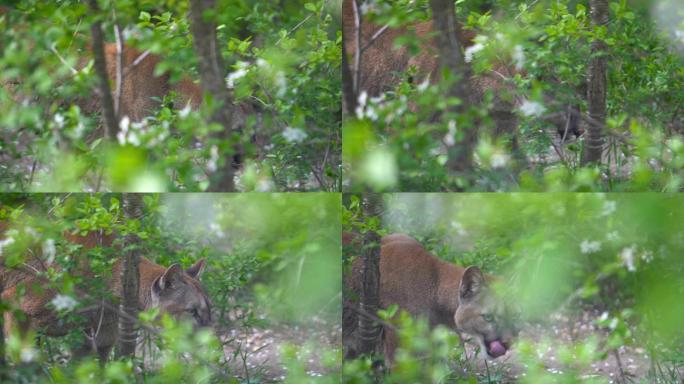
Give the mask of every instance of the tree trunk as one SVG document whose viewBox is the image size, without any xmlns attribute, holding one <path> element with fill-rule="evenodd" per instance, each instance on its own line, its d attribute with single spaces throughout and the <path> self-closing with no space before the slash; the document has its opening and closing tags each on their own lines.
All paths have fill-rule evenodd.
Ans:
<svg viewBox="0 0 684 384">
<path fill-rule="evenodd" d="M 213 109 L 211 121 L 223 126 L 222 132 L 217 132 L 216 137 L 223 141 L 232 140 L 234 106 L 231 94 L 225 84 L 225 70 L 218 45 L 215 21 L 210 16 L 213 12 L 214 0 L 190 0 L 190 29 L 193 36 L 193 46 L 199 61 L 198 66 L 203 94 L 209 94 L 213 102 Z M 234 181 L 234 171 L 237 166 L 230 157 L 224 163 L 211 180 L 209 190 L 214 191 L 231 192 L 235 190 Z M 239 156 L 241 151 L 238 144 L 234 153 Z"/>
<path fill-rule="evenodd" d="M 120 310 L 130 316 L 119 316 L 119 342 L 117 356 L 131 358 L 135 356 L 135 351 L 137 339 L 137 326 L 136 321 L 140 307 L 139 298 L 139 239 L 137 235 L 133 234 L 128 234 L 125 240 L 125 251 L 122 257 L 121 276 L 121 283 L 122 289 L 120 301 Z M 123 198 L 124 209 L 127 220 L 141 220 L 143 215 L 143 199 L 141 194 L 125 194 Z"/>
<path fill-rule="evenodd" d="M 95 71 L 99 80 L 99 91 L 102 103 L 105 131 L 105 136 L 108 140 L 115 141 L 119 128 L 118 117 L 115 112 L 113 99 L 109 82 L 105 52 L 104 47 L 104 36 L 102 30 L 102 25 L 100 18 L 102 14 L 96 0 L 89 0 L 88 4 L 96 20 L 91 26 L 91 31 L 93 39 L 92 47 L 94 58 L 94 65 Z"/>
<path fill-rule="evenodd" d="M 604 140 L 604 130 L 606 118 L 607 69 L 607 46 L 605 42 L 597 39 L 591 43 L 592 58 L 589 64 L 588 99 L 588 103 L 590 122 L 587 129 L 583 155 L 581 165 L 594 164 L 600 164 Z M 609 4 L 608 0 L 591 0 L 591 7 L 592 25 L 594 29 L 603 26 L 607 26 L 609 19 Z"/>
<path fill-rule="evenodd" d="M 363 248 L 362 259 L 363 263 L 362 272 L 362 288 L 359 303 L 362 314 L 369 314 L 375 315 L 379 308 L 380 272 L 379 268 L 380 254 L 380 238 L 376 231 L 370 230 L 365 235 L 363 241 Z M 374 353 L 379 344 L 381 326 L 374 319 L 364 315 L 359 316 L 359 353 L 366 355 Z M 382 194 L 366 194 L 363 198 L 363 203 L 364 215 L 367 220 L 375 218 L 380 222 L 382 207 Z"/>
<path fill-rule="evenodd" d="M 453 107 L 446 112 L 459 113 L 465 113 L 471 104 L 471 95 L 475 95 L 470 88 L 470 80 L 472 72 L 464 57 L 458 37 L 460 25 L 455 21 L 455 8 L 453 0 L 430 0 L 430 4 L 434 28 L 436 32 L 435 41 L 439 51 L 440 66 L 453 75 L 458 77 L 451 89 L 448 96 L 459 98 L 462 102 L 461 106 Z M 475 127 L 460 127 L 464 136 L 461 141 L 449 149 L 447 167 L 456 172 L 462 172 L 472 169 L 472 155 L 477 137 Z"/>
<path fill-rule="evenodd" d="M 354 82 L 351 69 L 348 61 L 347 54 L 343 49 L 342 54 L 342 76 L 343 98 L 343 116 L 347 117 L 350 116 L 354 116 L 356 108 L 357 108 L 358 96 L 355 91 L 354 86 Z"/>
<path fill-rule="evenodd" d="M 5 345 L 4 322 L 4 314 L 5 308 L 1 298 L 0 299 L 0 381 L 5 380 L 5 375 L 7 371 L 7 367 L 5 357 Z M 4 292 L 4 283 L 0 275 L 0 293 Z M 0 261 L 0 268 L 3 267 L 1 259 Z"/>
</svg>

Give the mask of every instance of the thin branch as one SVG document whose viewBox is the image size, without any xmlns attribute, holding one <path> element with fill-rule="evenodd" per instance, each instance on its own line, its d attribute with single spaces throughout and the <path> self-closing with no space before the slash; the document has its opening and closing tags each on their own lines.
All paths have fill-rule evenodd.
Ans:
<svg viewBox="0 0 684 384">
<path fill-rule="evenodd" d="M 56 43 L 54 43 L 50 45 L 50 49 L 59 59 L 62 63 L 64 65 L 71 71 L 72 75 L 75 75 L 79 72 L 75 68 L 70 65 L 69 64 L 59 53 L 56 48 Z"/>
<path fill-rule="evenodd" d="M 114 109 L 117 116 L 121 116 L 122 85 L 124 80 L 124 75 L 122 67 L 122 60 L 123 52 L 124 48 L 123 43 L 121 38 L 120 27 L 117 22 L 114 26 L 114 31 L 116 43 L 117 52 L 116 59 L 116 84 L 114 100 Z"/>
<path fill-rule="evenodd" d="M 351 2 L 353 7 L 355 26 L 355 38 L 356 42 L 355 46 L 354 69 L 354 79 L 353 83 L 354 95 L 358 96 L 359 92 L 360 83 L 361 57 L 361 22 L 361 18 L 360 11 L 358 7 L 357 0 L 352 0 Z"/>
<path fill-rule="evenodd" d="M 362 53 L 366 50 L 371 47 L 376 40 L 389 29 L 389 24 L 386 24 L 373 34 L 373 36 L 367 41 L 365 45 L 361 48 L 360 53 Z"/>
<path fill-rule="evenodd" d="M 288 36 L 292 33 L 298 29 L 315 14 L 311 13 L 310 14 L 296 25 L 289 31 L 283 36 L 282 36 L 276 41 L 275 46 L 279 45 L 283 38 Z"/>
</svg>

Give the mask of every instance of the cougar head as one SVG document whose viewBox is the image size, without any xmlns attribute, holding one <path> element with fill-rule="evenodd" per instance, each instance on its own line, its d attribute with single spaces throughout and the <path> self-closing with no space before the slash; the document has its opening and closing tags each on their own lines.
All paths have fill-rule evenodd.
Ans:
<svg viewBox="0 0 684 384">
<path fill-rule="evenodd" d="M 167 268 L 165 272 L 154 280 L 151 290 L 152 305 L 160 308 L 160 313 L 167 313 L 177 319 L 184 319 L 191 320 L 196 327 L 204 327 L 212 325 L 211 310 L 212 304 L 199 279 L 205 267 L 205 260 L 203 259 L 184 271 L 179 264 L 174 264 Z"/>
<path fill-rule="evenodd" d="M 494 294 L 481 270 L 474 265 L 466 269 L 461 281 L 459 291 L 459 299 L 460 303 L 454 315 L 455 324 L 458 331 L 476 338 L 489 357 L 496 358 L 505 355 L 511 346 L 513 339 L 518 333 L 514 323 L 514 311 Z"/>
</svg>

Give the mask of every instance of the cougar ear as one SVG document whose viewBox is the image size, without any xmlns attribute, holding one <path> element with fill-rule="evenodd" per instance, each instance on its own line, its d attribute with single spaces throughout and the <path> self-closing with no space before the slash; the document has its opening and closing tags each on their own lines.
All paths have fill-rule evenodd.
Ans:
<svg viewBox="0 0 684 384">
<path fill-rule="evenodd" d="M 185 272 L 191 277 L 199 280 L 205 268 L 206 264 L 205 259 L 200 259 L 193 265 L 188 268 Z"/>
<path fill-rule="evenodd" d="M 465 269 L 460 285 L 459 292 L 459 298 L 462 300 L 469 300 L 477 296 L 486 286 L 486 282 L 483 274 L 479 267 L 475 266 L 471 266 Z"/>
<path fill-rule="evenodd" d="M 169 288 L 172 286 L 173 282 L 178 280 L 183 272 L 181 265 L 176 263 L 167 268 L 165 272 L 160 276 L 156 279 L 152 287 L 153 294 L 160 295 L 164 290 Z"/>
</svg>

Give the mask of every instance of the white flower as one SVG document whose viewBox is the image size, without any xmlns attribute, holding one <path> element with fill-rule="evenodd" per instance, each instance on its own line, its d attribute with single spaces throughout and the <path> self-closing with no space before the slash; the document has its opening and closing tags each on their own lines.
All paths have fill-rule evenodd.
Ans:
<svg viewBox="0 0 684 384">
<path fill-rule="evenodd" d="M 139 137 L 137 133 L 133 131 L 130 131 L 128 135 L 126 141 L 134 146 L 138 146 L 140 145 L 140 141 Z"/>
<path fill-rule="evenodd" d="M 1 256 L 3 252 L 3 248 L 12 244 L 15 242 L 14 238 L 10 237 L 7 238 L 2 240 L 0 240 L 0 254 Z"/>
<path fill-rule="evenodd" d="M 212 145 L 210 149 L 210 157 L 208 161 L 207 162 L 207 170 L 212 173 L 216 171 L 217 169 L 217 162 L 219 157 L 218 148 L 216 145 Z"/>
<path fill-rule="evenodd" d="M 78 303 L 75 299 L 71 297 L 66 295 L 58 294 L 52 299 L 51 303 L 57 311 L 69 310 L 73 309 Z"/>
<path fill-rule="evenodd" d="M 463 236 L 467 234 L 462 224 L 458 222 L 454 221 L 453 220 L 450 224 L 451 226 L 456 232 L 459 236 Z"/>
<path fill-rule="evenodd" d="M 358 97 L 358 101 L 357 106 L 355 110 L 355 113 L 358 119 L 363 119 L 364 115 L 364 108 L 368 100 L 368 95 L 366 91 L 362 91 L 359 95 Z"/>
<path fill-rule="evenodd" d="M 255 188 L 255 192 L 270 192 L 274 190 L 275 186 L 273 182 L 270 178 L 262 178 L 257 181 Z"/>
<path fill-rule="evenodd" d="M 285 75 L 283 71 L 278 71 L 275 76 L 275 83 L 278 89 L 277 94 L 280 98 L 284 96 L 286 91 L 287 91 L 287 80 Z"/>
<path fill-rule="evenodd" d="M 682 43 L 684 43 L 684 31 L 680 30 L 676 30 L 674 31 L 676 39 L 680 41 Z"/>
<path fill-rule="evenodd" d="M 85 126 L 84 125 L 80 120 L 74 129 L 73 133 L 74 137 L 79 138 L 81 138 L 85 130 Z"/>
<path fill-rule="evenodd" d="M 583 240 L 580 245 L 581 252 L 584 254 L 587 254 L 596 252 L 600 251 L 601 247 L 601 243 L 599 241 L 595 241 Z"/>
<path fill-rule="evenodd" d="M 38 353 L 36 349 L 32 347 L 28 347 L 22 348 L 20 354 L 20 360 L 24 363 L 29 363 L 33 361 L 38 357 Z"/>
<path fill-rule="evenodd" d="M 126 132 L 128 131 L 130 124 L 130 119 L 128 116 L 124 116 L 120 121 L 119 123 L 120 129 L 121 131 Z"/>
<path fill-rule="evenodd" d="M 505 167 L 509 159 L 509 157 L 507 154 L 499 152 L 495 152 L 491 157 L 490 159 L 490 163 L 491 167 L 496 169 Z"/>
<path fill-rule="evenodd" d="M 624 248 L 620 253 L 620 257 L 628 271 L 632 272 L 636 271 L 636 268 L 634 262 L 634 258 L 636 249 L 636 245 L 632 245 L 632 246 Z"/>
<path fill-rule="evenodd" d="M 616 231 L 611 231 L 613 232 L 609 232 L 606 236 L 606 239 L 610 241 L 615 241 L 619 239 L 619 233 Z"/>
<path fill-rule="evenodd" d="M 376 111 L 376 109 L 371 106 L 369 106 L 366 108 L 365 115 L 367 117 L 373 121 L 377 121 L 378 117 L 378 115 Z"/>
<path fill-rule="evenodd" d="M 43 255 L 47 257 L 47 261 L 49 265 L 53 263 L 56 252 L 55 242 L 54 239 L 47 239 L 43 244 L 42 248 L 43 254 Z"/>
<path fill-rule="evenodd" d="M 420 92 L 424 92 L 428 87 L 430 83 L 429 78 L 428 76 L 426 79 L 417 86 L 417 90 Z"/>
<path fill-rule="evenodd" d="M 247 75 L 249 71 L 248 72 L 249 63 L 241 61 L 236 64 L 237 69 L 233 72 L 228 74 L 226 78 L 226 84 L 228 88 L 234 88 L 235 84 L 235 80 L 237 80 Z"/>
<path fill-rule="evenodd" d="M 446 146 L 450 147 L 454 145 L 455 145 L 456 124 L 455 120 L 450 120 L 448 123 L 448 131 L 445 135 L 443 140 Z"/>
<path fill-rule="evenodd" d="M 308 136 L 306 132 L 299 128 L 287 127 L 283 130 L 282 135 L 288 143 L 296 143 L 301 142 L 307 138 Z"/>
<path fill-rule="evenodd" d="M 545 107 L 541 103 L 534 101 L 524 100 L 522 104 L 519 108 L 520 112 L 525 116 L 530 117 L 532 116 L 537 117 L 541 116 L 545 111 Z"/>
<path fill-rule="evenodd" d="M 605 201 L 602 209 L 601 216 L 607 216 L 615 212 L 616 210 L 616 202 L 614 201 Z"/>
<path fill-rule="evenodd" d="M 130 124 L 130 120 L 128 116 L 125 116 L 120 120 L 119 125 L 120 129 L 118 133 L 117 134 L 117 139 L 120 145 L 124 145 L 127 141 L 128 132 Z"/>
<path fill-rule="evenodd" d="M 653 255 L 652 252 L 648 251 L 646 251 L 641 255 L 641 259 L 645 261 L 646 263 L 650 263 L 653 259 Z"/>
<path fill-rule="evenodd" d="M 513 51 L 512 58 L 515 63 L 515 68 L 519 71 L 523 69 L 525 61 L 525 54 L 523 48 L 519 44 L 515 46 Z"/>
<path fill-rule="evenodd" d="M 218 223 L 214 222 L 213 222 L 209 224 L 209 228 L 212 233 L 218 238 L 223 238 L 225 237 L 225 233 L 223 231 L 221 227 Z"/>
<path fill-rule="evenodd" d="M 609 327 L 611 330 L 615 330 L 618 324 L 618 318 L 614 317 L 613 319 L 612 317 L 610 324 L 609 323 Z"/>
<path fill-rule="evenodd" d="M 603 321 L 607 320 L 607 319 L 609 315 L 607 311 L 604 311 L 601 316 L 600 315 L 599 321 Z"/>
<path fill-rule="evenodd" d="M 180 110 L 178 114 L 181 119 L 183 119 L 187 117 L 191 111 L 191 107 L 189 101 L 182 110 Z"/>
<path fill-rule="evenodd" d="M 473 56 L 477 53 L 483 50 L 486 47 L 481 43 L 477 43 L 465 49 L 464 58 L 465 62 L 469 63 L 472 62 Z"/>
<path fill-rule="evenodd" d="M 56 124 L 58 129 L 59 128 L 63 128 L 64 126 L 64 116 L 59 113 L 56 113 L 54 116 L 54 121 Z"/>
</svg>

